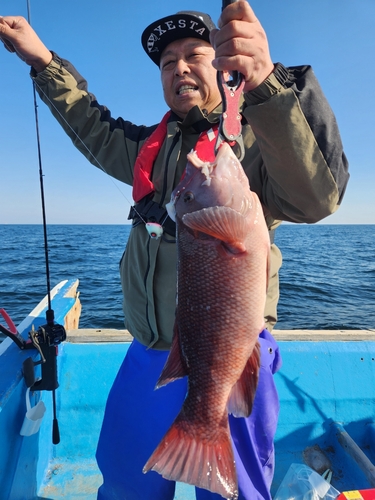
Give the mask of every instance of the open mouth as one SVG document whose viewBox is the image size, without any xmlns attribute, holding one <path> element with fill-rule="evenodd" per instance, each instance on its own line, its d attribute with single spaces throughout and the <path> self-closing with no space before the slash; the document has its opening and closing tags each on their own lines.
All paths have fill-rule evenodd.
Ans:
<svg viewBox="0 0 375 500">
<path fill-rule="evenodd" d="M 177 91 L 177 95 L 183 95 L 188 94 L 194 92 L 198 90 L 198 87 L 193 85 L 182 85 Z"/>
</svg>

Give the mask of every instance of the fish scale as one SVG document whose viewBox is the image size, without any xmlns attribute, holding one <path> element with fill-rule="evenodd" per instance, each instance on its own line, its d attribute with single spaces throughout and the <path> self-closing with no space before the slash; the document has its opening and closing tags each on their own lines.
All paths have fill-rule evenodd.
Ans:
<svg viewBox="0 0 375 500">
<path fill-rule="evenodd" d="M 190 360 L 189 365 L 192 374 L 189 378 L 189 388 L 195 378 L 208 380 L 208 375 L 213 377 L 205 392 L 215 403 L 214 408 L 220 413 L 225 410 L 228 394 L 233 384 L 240 376 L 244 365 L 249 357 L 255 342 L 251 343 L 246 351 L 238 349 L 239 344 L 247 345 L 247 338 L 259 334 L 258 328 L 255 333 L 249 331 L 254 321 L 251 317 L 251 309 L 252 291 L 249 287 L 246 278 L 249 265 L 249 259 L 228 258 L 225 264 L 216 247 L 194 243 L 194 237 L 187 229 L 180 232 L 179 263 L 179 311 L 178 318 L 180 341 L 184 357 Z M 232 359 L 233 363 L 225 370 L 220 369 L 225 359 Z M 190 332 L 193 327 L 197 338 L 194 344 L 190 342 Z M 191 260 L 184 255 L 185 247 L 190 255 L 190 247 L 195 249 Z M 196 350 L 200 351 L 201 357 L 195 356 Z M 192 413 L 199 413 L 198 408 L 193 408 Z M 222 307 L 230 300 L 230 307 Z M 201 365 L 201 358 L 205 359 L 205 365 Z M 214 276 L 215 288 L 211 285 Z M 190 404 L 189 397 L 184 405 Z M 234 336 L 231 328 L 236 330 Z M 212 364 L 216 369 L 211 371 Z M 194 318 L 190 313 L 194 310 Z M 205 405 L 210 406 L 207 399 Z M 259 266 L 259 273 L 263 272 Z M 222 389 L 226 386 L 226 392 Z"/>
</svg>

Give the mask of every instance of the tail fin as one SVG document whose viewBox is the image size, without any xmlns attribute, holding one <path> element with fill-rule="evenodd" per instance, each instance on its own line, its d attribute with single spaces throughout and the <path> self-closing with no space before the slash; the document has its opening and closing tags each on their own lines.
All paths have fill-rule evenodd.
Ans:
<svg viewBox="0 0 375 500">
<path fill-rule="evenodd" d="M 188 483 L 220 495 L 229 500 L 238 500 L 238 492 L 236 471 L 229 431 L 221 433 L 220 437 L 211 442 L 195 438 L 182 425 L 177 419 L 173 424 L 143 468 L 144 473 L 152 470 L 158 472 L 166 479 Z"/>
</svg>

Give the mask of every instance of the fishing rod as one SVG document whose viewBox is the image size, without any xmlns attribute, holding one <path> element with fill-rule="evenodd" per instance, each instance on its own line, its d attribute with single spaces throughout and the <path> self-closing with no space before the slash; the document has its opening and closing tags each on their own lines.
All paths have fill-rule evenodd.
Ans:
<svg viewBox="0 0 375 500">
<path fill-rule="evenodd" d="M 42 160 L 39 128 L 38 109 L 35 84 L 33 80 L 33 92 L 36 132 L 38 156 L 40 186 L 43 226 L 47 290 L 48 306 L 46 312 L 46 319 L 47 323 L 35 330 L 34 325 L 29 333 L 29 339 L 25 340 L 19 333 L 13 322 L 5 310 L 0 309 L 0 315 L 6 320 L 7 328 L 0 324 L 0 331 L 10 338 L 22 350 L 37 349 L 40 355 L 40 361 L 35 361 L 30 357 L 23 362 L 23 373 L 26 385 L 32 391 L 41 391 L 43 390 L 52 391 L 53 405 L 53 416 L 52 439 L 54 445 L 60 443 L 60 436 L 57 418 L 56 399 L 56 390 L 59 386 L 57 376 L 57 347 L 61 342 L 66 340 L 66 332 L 64 326 L 55 323 L 54 312 L 52 308 L 49 265 L 46 214 L 44 190 Z M 41 376 L 36 379 L 35 372 L 35 366 L 41 365 Z M 27 11 L 28 21 L 31 26 L 30 2 L 27 0 Z"/>
<path fill-rule="evenodd" d="M 35 363 L 29 357 L 24 363 L 24 371 L 26 383 L 33 390 L 47 390 L 52 391 L 53 407 L 53 419 L 52 440 L 54 445 L 60 443 L 60 435 L 57 417 L 56 400 L 56 390 L 59 385 L 57 378 L 57 346 L 66 339 L 66 332 L 64 327 L 55 323 L 54 312 L 52 308 L 50 278 L 49 257 L 45 201 L 41 150 L 37 100 L 35 84 L 33 80 L 33 93 L 35 120 L 37 144 L 42 215 L 43 224 L 44 244 L 48 306 L 46 313 L 46 318 L 47 324 L 41 327 L 36 331 L 33 329 L 29 334 L 33 345 L 39 350 L 42 361 Z M 42 376 L 41 380 L 35 381 L 34 368 L 35 364 L 41 364 L 42 372 Z M 31 15 L 30 0 L 27 0 L 27 15 L 29 24 L 31 25 Z"/>
<path fill-rule="evenodd" d="M 54 318 L 54 314 L 51 307 L 50 278 L 48 251 L 48 241 L 47 234 L 46 213 L 45 206 L 44 187 L 43 176 L 42 161 L 39 126 L 38 109 L 35 85 L 33 81 L 33 96 L 35 120 L 36 129 L 37 145 L 39 171 L 40 189 L 42 209 L 44 242 L 46 273 L 48 303 L 47 318 L 47 323 L 53 322 Z M 29 24 L 31 25 L 31 20 L 30 1 L 27 0 L 27 16 Z"/>
</svg>

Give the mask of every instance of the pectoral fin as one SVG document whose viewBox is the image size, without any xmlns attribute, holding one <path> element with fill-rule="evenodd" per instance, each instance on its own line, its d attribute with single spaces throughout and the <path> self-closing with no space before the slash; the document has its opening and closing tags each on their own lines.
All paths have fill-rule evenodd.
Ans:
<svg viewBox="0 0 375 500">
<path fill-rule="evenodd" d="M 248 232 L 248 224 L 246 218 L 236 211 L 228 207 L 210 207 L 194 212 L 186 214 L 182 217 L 182 222 L 191 229 L 207 234 L 224 242 L 229 249 L 235 253 L 245 252 L 246 248 L 244 244 L 245 239 Z"/>
</svg>

